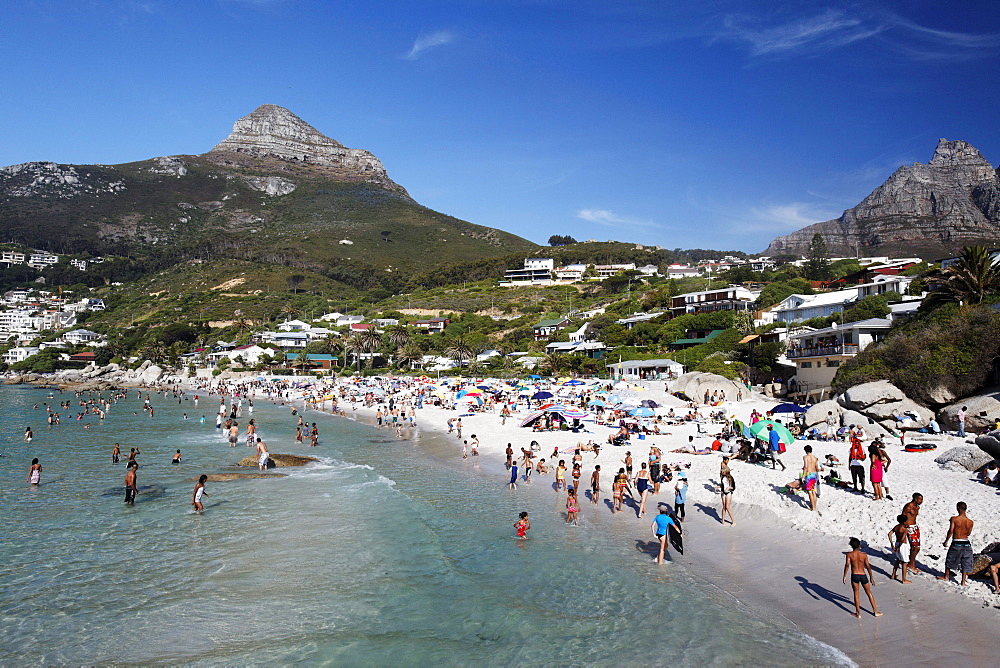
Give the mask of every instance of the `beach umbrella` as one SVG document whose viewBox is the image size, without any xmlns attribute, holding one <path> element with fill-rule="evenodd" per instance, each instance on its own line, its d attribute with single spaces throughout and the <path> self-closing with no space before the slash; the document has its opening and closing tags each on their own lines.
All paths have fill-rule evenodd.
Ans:
<svg viewBox="0 0 1000 668">
<path fill-rule="evenodd" d="M 470 404 L 475 403 L 482 406 L 483 402 L 478 396 L 467 395 L 456 400 L 456 403 L 465 403 Z"/>
<path fill-rule="evenodd" d="M 803 413 L 807 411 L 807 409 L 792 403 L 782 403 L 772 408 L 769 412 L 774 413 Z"/>
<path fill-rule="evenodd" d="M 483 384 L 484 385 L 476 385 L 477 389 L 484 390 L 488 390 L 492 389 L 492 386 Z"/>
<path fill-rule="evenodd" d="M 594 399 L 594 400 L 589 401 L 588 406 L 598 406 L 602 407 L 606 405 L 605 402 L 600 400 Z"/>
<path fill-rule="evenodd" d="M 536 400 L 546 399 L 551 398 L 554 396 L 552 393 L 545 391 L 540 391 L 531 395 L 531 399 Z"/>
<path fill-rule="evenodd" d="M 640 406 L 651 408 L 657 408 L 661 405 L 653 400 L 647 399 L 640 402 Z"/>
<path fill-rule="evenodd" d="M 582 381 L 577 379 L 573 379 L 563 383 L 563 385 L 570 386 L 577 386 L 586 384 Z"/>
<path fill-rule="evenodd" d="M 530 375 L 528 375 L 527 378 L 537 379 L 541 379 L 541 377 L 540 375 L 532 374 Z"/>
<path fill-rule="evenodd" d="M 640 407 L 631 411 L 630 414 L 637 417 L 649 417 L 654 415 L 654 411 L 650 408 L 646 407 Z"/>
<path fill-rule="evenodd" d="M 795 439 L 789 430 L 783 425 L 772 420 L 761 420 L 749 427 L 751 433 L 758 439 L 767 441 L 769 439 L 767 425 L 772 425 L 774 429 L 779 435 L 780 441 L 787 445 L 791 444 Z"/>
</svg>

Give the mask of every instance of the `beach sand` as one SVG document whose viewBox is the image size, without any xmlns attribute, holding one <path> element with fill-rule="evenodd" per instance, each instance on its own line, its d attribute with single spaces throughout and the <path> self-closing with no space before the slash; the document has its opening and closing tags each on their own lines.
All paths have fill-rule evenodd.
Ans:
<svg viewBox="0 0 1000 668">
<path fill-rule="evenodd" d="M 590 440 L 602 444 L 600 455 L 584 452 L 583 477 L 587 489 L 595 463 L 602 467 L 602 505 L 594 507 L 584 500 L 583 514 L 607 513 L 603 499 L 610 496 L 611 480 L 627 451 L 632 453 L 635 471 L 647 458 L 651 444 L 661 448 L 663 462 L 689 463 L 685 556 L 672 554 L 675 561 L 714 587 L 748 605 L 781 614 L 805 632 L 840 649 L 860 664 L 899 665 L 957 661 L 964 665 L 997 665 L 989 639 L 1000 617 L 1000 597 L 982 580 L 970 580 L 969 587 L 938 581 L 947 549 L 941 546 L 956 501 L 965 500 L 976 523 L 972 542 L 977 549 L 1000 538 L 1000 516 L 995 513 L 997 490 L 977 483 L 971 474 L 942 470 L 933 460 L 935 453 L 908 453 L 890 440 L 887 449 L 893 461 L 884 478 L 893 500 L 877 501 L 865 496 L 823 484 L 819 516 L 808 509 L 807 495 L 790 496 L 776 491 L 799 475 L 805 441 L 795 441 L 782 456 L 787 471 L 733 460 L 731 465 L 737 484 L 733 505 L 738 523 L 733 527 L 718 523 L 720 454 L 696 455 L 668 452 L 695 437 L 695 446 L 708 448 L 721 425 L 705 425 L 707 432 L 699 434 L 696 424 L 670 426 L 670 435 L 650 436 L 619 448 L 605 443 L 613 428 L 586 421 L 587 433 L 537 432 L 517 426 L 526 414 L 523 410 L 502 424 L 498 413 L 467 413 L 425 405 L 416 415 L 418 430 L 435 432 L 453 444 L 453 457 L 460 461 L 463 441 L 477 434 L 483 459 L 497 462 L 497 488 L 504 486 L 509 476 L 502 465 L 504 448 L 511 442 L 516 455 L 534 439 L 551 470 L 547 477 L 534 476 L 532 492 L 552 488 L 553 448 L 569 464 L 576 445 Z M 888 580 L 892 567 L 885 550 L 895 517 L 915 490 L 925 495 L 920 517 L 924 543 L 911 586 Z M 875 619 L 862 592 L 862 619 L 854 619 L 852 589 L 841 581 L 849 536 L 859 537 L 870 556 L 878 585 L 872 590 L 885 617 Z M 659 503 L 673 503 L 673 482 L 648 498 L 646 519 L 637 519 L 634 508 L 615 517 L 621 530 L 639 540 L 649 539 L 649 524 Z M 776 402 L 758 396 L 754 400 L 726 405 L 727 414 L 746 420 L 753 408 L 763 412 Z M 829 452 L 846 464 L 848 443 L 811 442 L 820 461 Z M 463 416 L 463 438 L 447 434 L 447 420 Z M 352 417 L 372 424 L 375 410 L 359 406 Z M 938 452 L 965 441 L 952 436 L 940 436 Z M 665 404 L 665 392 L 650 389 L 639 395 Z"/>
</svg>

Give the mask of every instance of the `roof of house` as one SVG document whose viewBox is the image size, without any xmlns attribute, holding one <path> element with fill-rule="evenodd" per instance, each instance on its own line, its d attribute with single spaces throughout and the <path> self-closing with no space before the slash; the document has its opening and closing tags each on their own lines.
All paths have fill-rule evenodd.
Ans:
<svg viewBox="0 0 1000 668">
<path fill-rule="evenodd" d="M 307 361 L 331 361 L 338 360 L 338 357 L 330 354 L 303 353 L 306 357 Z M 286 353 L 286 360 L 289 359 L 293 360 L 298 359 L 300 353 Z"/>
<path fill-rule="evenodd" d="M 798 293 L 791 295 L 786 299 L 797 297 L 803 301 L 799 306 L 788 307 L 790 309 L 783 309 L 779 306 L 778 310 L 786 310 L 819 306 L 839 304 L 843 304 L 854 300 L 858 295 L 858 287 L 853 287 L 842 290 L 811 295 L 799 294 Z"/>
<path fill-rule="evenodd" d="M 549 319 L 543 320 L 534 326 L 535 328 L 552 327 L 561 325 L 568 322 L 565 318 L 560 318 L 558 319 Z"/>
<path fill-rule="evenodd" d="M 681 363 L 671 359 L 654 359 L 650 360 L 635 360 L 605 365 L 609 367 L 620 368 L 626 367 L 635 368 L 678 367 L 684 367 Z"/>
<path fill-rule="evenodd" d="M 721 334 L 725 330 L 712 330 L 703 338 L 684 338 L 673 341 L 672 344 L 697 344 L 704 343 L 715 338 Z"/>
<path fill-rule="evenodd" d="M 792 335 L 790 338 L 800 338 L 825 335 L 830 334 L 835 334 L 846 330 L 863 329 L 890 329 L 892 326 L 892 321 L 885 318 L 873 318 L 865 320 L 842 324 L 834 327 L 830 327 Z"/>
</svg>

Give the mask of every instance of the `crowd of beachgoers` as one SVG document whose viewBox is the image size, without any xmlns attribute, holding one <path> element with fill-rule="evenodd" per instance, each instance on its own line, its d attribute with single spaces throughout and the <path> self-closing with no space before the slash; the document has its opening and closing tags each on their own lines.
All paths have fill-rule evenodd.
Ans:
<svg viewBox="0 0 1000 668">
<path fill-rule="evenodd" d="M 228 444 L 255 446 L 262 470 L 281 443 L 259 445 L 251 419 L 253 401 L 265 400 L 288 405 L 298 421 L 295 440 L 313 445 L 320 443 L 313 411 L 366 421 L 400 439 L 413 439 L 421 431 L 436 431 L 454 440 L 454 457 L 496 467 L 497 483 L 513 492 L 521 485 L 547 486 L 566 498 L 561 511 L 568 523 L 585 526 L 589 513 L 612 513 L 636 524 L 636 531 L 663 535 L 658 562 L 672 560 L 666 528 L 671 524 L 679 536 L 692 512 L 702 513 L 727 526 L 752 520 L 760 510 L 774 513 L 806 539 L 809 531 L 858 540 L 870 558 L 880 560 L 900 586 L 951 586 L 993 606 L 999 601 L 995 580 L 1000 554 L 991 554 L 993 578 L 966 579 L 972 555 L 1000 539 L 1000 516 L 994 512 L 998 490 L 980 475 L 940 468 L 928 452 L 906 452 L 899 443 L 868 438 L 862 426 L 822 429 L 798 438 L 796 411 L 774 413 L 776 400 L 748 391 L 736 401 L 718 393 L 696 398 L 674 396 L 663 381 L 636 382 L 529 377 L 516 380 L 353 376 L 349 378 L 256 377 L 233 380 L 176 380 L 153 387 L 127 390 L 148 397 L 149 392 L 200 398 Z M 863 588 L 872 573 L 858 560 L 846 560 L 853 581 Z M 946 447 L 966 442 L 954 433 L 928 434 L 922 440 Z M 530 515 L 510 519 L 518 536 L 530 537 Z M 90 400 L 93 411 L 100 411 L 102 400 Z M 197 510 L 201 499 L 196 487 L 192 500 Z"/>
</svg>

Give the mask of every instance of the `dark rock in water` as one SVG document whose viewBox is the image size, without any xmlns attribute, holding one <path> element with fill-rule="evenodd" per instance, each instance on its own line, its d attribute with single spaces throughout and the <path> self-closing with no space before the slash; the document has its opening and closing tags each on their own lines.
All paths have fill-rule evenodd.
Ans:
<svg viewBox="0 0 1000 668">
<path fill-rule="evenodd" d="M 985 435 L 977 437 L 975 440 L 976 445 L 988 455 L 995 460 L 1000 460 L 1000 432 L 996 431 L 992 431 Z"/>
<path fill-rule="evenodd" d="M 251 479 L 268 478 L 287 477 L 287 474 L 271 473 L 257 472 L 255 473 L 234 473 L 208 474 L 208 482 L 222 482 L 241 479 Z M 198 478 L 192 478 L 192 480 L 197 482 Z"/>
<path fill-rule="evenodd" d="M 282 467 L 292 467 L 303 466 L 311 462 L 319 461 L 317 458 L 311 457 L 287 454 L 275 454 L 270 454 L 267 468 Z M 239 461 L 235 466 L 246 467 L 258 467 L 258 455 L 251 455 Z"/>
</svg>

